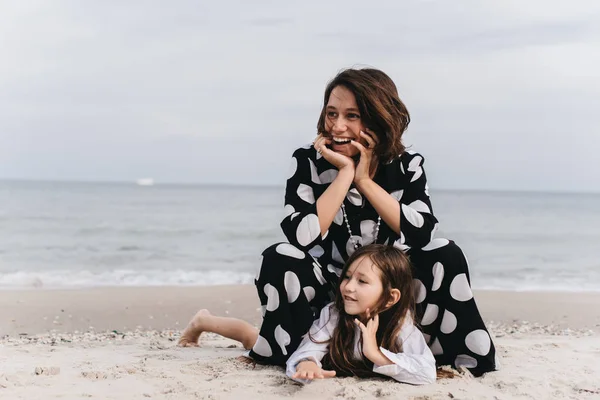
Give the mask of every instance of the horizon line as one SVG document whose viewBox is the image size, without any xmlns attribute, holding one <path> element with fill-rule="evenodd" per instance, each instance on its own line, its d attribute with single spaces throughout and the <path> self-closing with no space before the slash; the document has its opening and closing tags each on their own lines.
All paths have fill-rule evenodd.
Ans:
<svg viewBox="0 0 600 400">
<path fill-rule="evenodd" d="M 284 189 L 285 185 L 262 183 L 253 183 L 255 184 L 226 182 L 221 183 L 213 182 L 166 182 L 156 181 L 152 178 L 143 178 L 131 180 L 84 180 L 62 179 L 40 179 L 18 178 L 0 178 L 0 183 L 5 182 L 38 183 L 81 184 L 128 185 L 139 187 L 172 186 L 177 186 L 200 187 L 198 186 L 210 187 L 235 188 L 271 188 Z M 459 188 L 438 187 L 430 190 L 435 191 L 458 192 L 501 193 L 561 194 L 600 195 L 600 191 L 589 191 L 587 192 L 575 190 L 553 190 L 549 189 L 533 190 L 502 188 Z M 137 180 L 150 179 L 154 181 L 152 185 L 145 186 L 137 184 Z"/>
</svg>

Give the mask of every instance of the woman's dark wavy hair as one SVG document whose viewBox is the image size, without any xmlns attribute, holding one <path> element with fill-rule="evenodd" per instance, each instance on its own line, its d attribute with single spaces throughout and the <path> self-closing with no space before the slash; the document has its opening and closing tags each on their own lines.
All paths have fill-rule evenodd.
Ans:
<svg viewBox="0 0 600 400">
<path fill-rule="evenodd" d="M 319 133 L 329 134 L 326 128 L 326 109 L 332 90 L 338 86 L 343 86 L 354 94 L 363 124 L 377 135 L 379 142 L 374 149 L 375 154 L 381 162 L 387 163 L 400 155 L 406 150 L 402 142 L 402 136 L 410 122 L 410 116 L 406 107 L 399 97 L 396 86 L 390 77 L 382 71 L 371 68 L 347 69 L 342 71 L 327 85 L 324 95 L 324 104 L 317 125 L 317 129 Z"/>
<path fill-rule="evenodd" d="M 400 250 L 394 247 L 380 244 L 372 244 L 360 248 L 350 256 L 343 269 L 340 278 L 340 284 L 352 264 L 364 257 L 368 257 L 378 269 L 383 288 L 383 295 L 372 312 L 379 314 L 379 327 L 376 335 L 378 344 L 392 352 L 397 353 L 402 351 L 402 343 L 398 341 L 398 336 L 405 319 L 415 315 L 415 302 L 412 277 L 411 265 L 406 255 Z M 344 310 L 344 304 L 342 295 L 338 285 L 335 302 L 332 306 L 339 314 L 338 324 L 328 342 L 329 346 L 328 354 L 323 360 L 324 369 L 334 369 L 338 376 L 353 376 L 364 377 L 377 376 L 373 371 L 373 363 L 363 356 L 355 359 L 354 348 L 356 330 L 354 321 L 355 316 L 347 314 Z M 399 289 L 401 295 L 400 300 L 388 309 L 384 308 L 391 299 L 390 293 L 393 288 Z M 312 342 L 318 342 L 309 334 Z"/>
</svg>

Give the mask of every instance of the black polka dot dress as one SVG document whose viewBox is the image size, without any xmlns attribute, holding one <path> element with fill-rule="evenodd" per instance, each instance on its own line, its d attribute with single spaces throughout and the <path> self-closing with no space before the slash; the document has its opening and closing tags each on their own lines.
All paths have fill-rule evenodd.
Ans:
<svg viewBox="0 0 600 400">
<path fill-rule="evenodd" d="M 420 154 L 409 152 L 378 168 L 374 181 L 397 199 L 401 207 L 400 236 L 382 220 L 377 229 L 378 213 L 353 185 L 345 197 L 344 204 L 352 236 L 348 231 L 341 207 L 328 231 L 322 236 L 317 215 L 316 201 L 338 174 L 338 170 L 310 146 L 306 146 L 294 152 L 285 195 L 284 217 L 281 226 L 289 242 L 275 244 L 264 250 L 261 268 L 255 281 L 263 312 L 263 321 L 257 342 L 249 355 L 260 362 L 282 366 L 298 346 L 322 308 L 333 299 L 343 264 L 354 250 L 354 242 L 364 245 L 376 242 L 395 246 L 406 252 L 413 264 L 418 318 L 427 342 L 439 365 L 466 366 L 475 376 L 496 369 L 494 345 L 481 317 L 472 294 L 467 260 L 461 250 L 453 241 L 434 237 L 438 222 L 433 213 L 423 166 L 424 160 Z"/>
</svg>

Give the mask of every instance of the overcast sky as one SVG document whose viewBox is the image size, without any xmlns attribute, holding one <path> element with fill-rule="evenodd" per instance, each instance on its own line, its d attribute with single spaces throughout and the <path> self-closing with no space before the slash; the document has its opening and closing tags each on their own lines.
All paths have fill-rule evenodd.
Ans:
<svg viewBox="0 0 600 400">
<path fill-rule="evenodd" d="M 413 118 L 405 139 L 426 158 L 426 168 L 432 188 L 586 191 L 600 192 L 600 1 L 515 0 L 433 1 L 220 1 L 0 1 L 0 178 L 128 181 L 151 176 L 158 182 L 231 183 L 283 185 L 292 150 L 313 139 L 325 84 L 343 67 L 368 65 L 381 68 L 394 79 Z"/>
</svg>

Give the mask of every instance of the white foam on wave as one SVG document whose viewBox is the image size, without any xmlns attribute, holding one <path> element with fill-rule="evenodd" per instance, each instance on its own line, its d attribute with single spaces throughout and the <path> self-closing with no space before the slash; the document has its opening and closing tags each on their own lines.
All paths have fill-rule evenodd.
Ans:
<svg viewBox="0 0 600 400">
<path fill-rule="evenodd" d="M 75 271 L 71 270 L 0 272 L 0 290 L 25 289 L 37 288 L 42 289 L 78 288 L 99 287 L 127 287 L 164 286 L 204 286 L 238 284 L 253 284 L 255 277 L 255 273 L 226 270 L 195 271 L 185 270 L 146 270 L 142 272 L 130 269 L 119 269 L 110 271 L 94 272 L 87 270 Z M 600 292 L 600 279 L 589 279 L 585 280 L 580 277 L 574 277 L 562 280 L 524 279 L 518 280 L 494 277 L 480 278 L 473 282 L 473 289 L 478 290 L 520 291 L 545 292 L 553 291 L 562 292 Z"/>
<path fill-rule="evenodd" d="M 563 281 L 562 283 L 554 282 L 546 282 L 542 281 L 536 282 L 522 282 L 495 280 L 486 282 L 485 284 L 474 284 L 472 289 L 479 290 L 487 290 L 519 292 L 571 292 L 575 293 L 580 292 L 600 292 L 600 283 L 591 281 L 589 282 L 583 282 L 578 279 L 575 279 L 570 281 Z"/>
<path fill-rule="evenodd" d="M 234 271 L 204 271 L 172 270 L 168 271 L 160 270 L 147 270 L 142 273 L 134 270 L 121 269 L 112 271 L 94 272 L 86 270 L 80 271 L 65 270 L 18 272 L 0 273 L 0 289 L 26 289 L 31 288 L 50 289 L 119 286 L 134 286 L 138 287 L 149 286 L 203 286 L 237 284 L 253 284 L 254 274 Z"/>
</svg>

